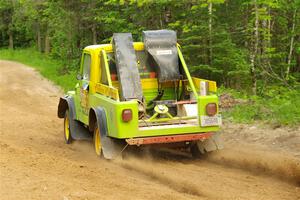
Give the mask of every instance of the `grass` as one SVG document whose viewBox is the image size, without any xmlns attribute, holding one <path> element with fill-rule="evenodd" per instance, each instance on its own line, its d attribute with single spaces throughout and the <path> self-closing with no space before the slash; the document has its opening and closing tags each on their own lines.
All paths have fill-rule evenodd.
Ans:
<svg viewBox="0 0 300 200">
<path fill-rule="evenodd" d="M 8 60 L 20 62 L 33 68 L 40 72 L 44 77 L 50 80 L 64 89 L 65 92 L 75 87 L 76 79 L 76 72 L 72 71 L 67 73 L 62 73 L 63 66 L 64 66 L 62 61 L 56 60 L 45 55 L 31 48 L 25 49 L 18 49 L 14 50 L 4 49 L 0 49 L 0 59 L 4 60 Z"/>
<path fill-rule="evenodd" d="M 233 97 L 241 99 L 247 100 L 248 103 L 237 105 L 231 109 L 227 110 L 223 113 L 224 117 L 234 122 L 241 123 L 254 123 L 258 121 L 262 121 L 277 126 L 285 125 L 292 126 L 300 126 L 300 90 L 288 90 L 279 86 L 273 86 L 273 89 L 271 88 L 266 91 L 269 91 L 261 96 L 249 96 L 238 92 L 233 90 L 223 89 L 220 93 L 230 93 Z"/>
</svg>

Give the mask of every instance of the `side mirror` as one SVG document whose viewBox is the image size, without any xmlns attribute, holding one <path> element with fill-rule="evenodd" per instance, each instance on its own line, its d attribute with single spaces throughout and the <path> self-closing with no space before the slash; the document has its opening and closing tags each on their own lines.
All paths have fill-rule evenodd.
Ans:
<svg viewBox="0 0 300 200">
<path fill-rule="evenodd" d="M 77 74 L 76 79 L 78 80 L 82 80 L 83 78 L 81 74 Z"/>
</svg>

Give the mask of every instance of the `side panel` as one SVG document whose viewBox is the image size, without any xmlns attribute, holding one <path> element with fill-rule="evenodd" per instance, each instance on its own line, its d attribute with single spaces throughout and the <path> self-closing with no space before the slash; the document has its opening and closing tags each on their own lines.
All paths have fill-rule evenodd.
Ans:
<svg viewBox="0 0 300 200">
<path fill-rule="evenodd" d="M 198 121 L 199 119 L 199 124 L 201 124 L 200 120 L 200 116 L 202 116 L 206 115 L 206 105 L 209 103 L 216 103 L 217 107 L 217 113 L 219 113 L 218 102 L 218 97 L 215 95 L 211 95 L 209 96 L 198 96 L 198 109 L 199 117 Z"/>
<path fill-rule="evenodd" d="M 68 94 L 69 94 L 73 96 L 75 106 L 75 110 L 77 115 L 76 116 L 76 120 L 79 120 L 79 116 L 81 113 L 80 108 L 81 110 L 80 105 L 80 97 L 79 99 L 80 91 L 80 87 L 78 82 L 75 86 L 75 91 L 70 91 L 72 92 L 71 94 L 69 90 Z"/>
<path fill-rule="evenodd" d="M 112 137 L 119 138 L 125 138 L 131 135 L 135 135 L 137 134 L 138 126 L 138 105 L 137 101 L 132 100 L 134 101 L 118 102 L 116 101 L 99 94 L 95 94 L 90 96 L 90 103 L 91 107 L 96 107 L 100 106 L 105 110 L 107 118 L 107 121 L 108 135 Z M 122 115 L 122 111 L 125 109 L 130 109 L 132 110 L 133 118 L 131 121 L 127 122 L 123 122 L 121 117 Z"/>
<path fill-rule="evenodd" d="M 206 116 L 206 105 L 209 103 L 215 103 L 217 106 L 217 114 L 219 113 L 218 100 L 218 99 L 217 95 L 211 95 L 207 96 L 198 96 L 198 114 L 199 112 L 198 116 L 199 124 L 201 124 L 201 116 Z M 220 128 L 217 126 L 216 126 L 216 127 Z M 203 128 L 205 127 L 200 127 Z"/>
</svg>

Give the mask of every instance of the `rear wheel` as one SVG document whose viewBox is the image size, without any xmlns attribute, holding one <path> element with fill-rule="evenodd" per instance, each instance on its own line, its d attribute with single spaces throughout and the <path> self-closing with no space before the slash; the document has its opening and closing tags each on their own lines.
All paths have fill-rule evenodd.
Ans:
<svg viewBox="0 0 300 200">
<path fill-rule="evenodd" d="M 93 135 L 94 145 L 95 151 L 97 156 L 101 157 L 102 153 L 102 147 L 101 143 L 100 130 L 97 124 L 98 123 L 96 123 L 94 131 L 94 137 Z"/>
<path fill-rule="evenodd" d="M 190 150 L 190 151 L 192 155 L 192 157 L 196 158 L 200 158 L 203 154 L 199 149 L 198 145 L 196 144 L 198 143 L 195 143 L 191 145 Z"/>
<path fill-rule="evenodd" d="M 65 111 L 64 124 L 64 133 L 65 143 L 70 144 L 73 140 L 72 135 L 71 137 L 70 126 L 70 122 L 71 118 L 70 120 L 69 110 L 68 109 Z"/>
</svg>

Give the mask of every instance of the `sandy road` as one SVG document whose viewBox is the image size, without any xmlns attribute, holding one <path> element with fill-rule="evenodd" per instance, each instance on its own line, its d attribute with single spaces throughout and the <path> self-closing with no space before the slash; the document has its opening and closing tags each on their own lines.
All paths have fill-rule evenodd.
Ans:
<svg viewBox="0 0 300 200">
<path fill-rule="evenodd" d="M 79 199 L 209 199 L 265 199 L 300 199 L 300 130 L 290 130 L 272 131 L 272 137 L 263 130 L 259 137 L 252 134 L 254 128 L 244 127 L 231 127 L 225 124 L 225 131 L 226 149 L 199 160 L 193 160 L 188 156 L 160 150 L 147 154 L 129 156 L 123 160 L 109 161 L 98 159 L 94 154 L 93 147 L 91 142 L 78 141 L 70 145 L 63 144 L 63 122 L 56 117 L 56 110 L 59 97 L 62 93 L 58 89 L 32 69 L 18 63 L 6 61 L 0 61 L 0 199 L 60 199 L 64 200 Z"/>
</svg>

